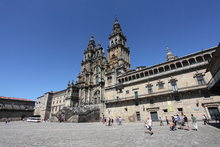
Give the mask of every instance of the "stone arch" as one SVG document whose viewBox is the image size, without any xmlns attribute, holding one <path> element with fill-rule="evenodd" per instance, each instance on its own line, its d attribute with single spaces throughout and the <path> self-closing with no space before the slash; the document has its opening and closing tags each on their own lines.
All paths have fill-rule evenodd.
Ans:
<svg viewBox="0 0 220 147">
<path fill-rule="evenodd" d="M 171 68 L 167 65 L 165 66 L 164 67 L 165 71 L 169 71 L 170 69 Z"/>
<path fill-rule="evenodd" d="M 183 66 L 188 66 L 189 64 L 187 60 L 183 60 L 182 63 Z"/>
<path fill-rule="evenodd" d="M 204 58 L 206 61 L 211 59 L 211 58 L 210 54 L 206 54 L 205 53 Z"/>
<path fill-rule="evenodd" d="M 176 65 L 177 68 L 183 67 L 182 66 L 181 62 L 177 62 Z"/>
<path fill-rule="evenodd" d="M 159 67 L 158 69 L 160 73 L 163 72 L 164 72 L 164 68 L 163 67 Z"/>
<path fill-rule="evenodd" d="M 203 62 L 203 58 L 201 56 L 197 56 L 199 57 L 196 57 L 196 60 L 199 64 L 199 62 Z"/>
<path fill-rule="evenodd" d="M 194 58 L 190 58 L 189 61 L 190 64 L 195 64 L 196 62 Z"/>
</svg>

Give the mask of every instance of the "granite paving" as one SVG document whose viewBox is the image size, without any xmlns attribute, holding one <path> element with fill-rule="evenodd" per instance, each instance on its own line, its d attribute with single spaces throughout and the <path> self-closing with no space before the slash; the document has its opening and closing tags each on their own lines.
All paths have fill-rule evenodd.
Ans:
<svg viewBox="0 0 220 147">
<path fill-rule="evenodd" d="M 0 122 L 0 147 L 68 147 L 152 147 L 194 147 L 220 147 L 220 129 L 207 125 L 203 125 L 202 123 L 198 123 L 199 128 L 198 131 L 192 130 L 183 130 L 169 131 L 169 125 L 161 126 L 157 123 L 153 123 L 153 128 L 154 134 L 152 135 L 145 133 L 146 129 L 143 123 L 124 123 L 121 125 L 106 126 L 101 123 L 58 123 L 46 122 L 36 123 L 21 121 L 16 122 L 11 122 L 7 124 Z"/>
</svg>

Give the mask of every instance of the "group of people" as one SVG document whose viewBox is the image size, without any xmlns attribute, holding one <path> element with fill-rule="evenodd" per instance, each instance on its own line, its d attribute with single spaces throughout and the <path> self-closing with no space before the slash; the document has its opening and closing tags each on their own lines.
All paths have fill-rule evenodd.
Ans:
<svg viewBox="0 0 220 147">
<path fill-rule="evenodd" d="M 110 126 L 112 126 L 114 123 L 114 119 L 109 117 L 105 118 L 103 118 L 102 123 L 103 121 L 103 125 Z M 115 121 L 117 125 L 122 125 L 122 118 L 120 117 L 116 117 Z"/>
<path fill-rule="evenodd" d="M 171 117 L 171 121 L 169 122 L 170 128 L 171 132 L 172 131 L 176 130 L 176 128 L 181 129 L 189 130 L 189 121 L 187 116 L 185 115 L 183 115 L 182 119 L 180 115 L 179 117 L 178 113 L 177 115 L 175 115 Z M 191 115 L 191 119 L 192 125 L 197 132 L 198 128 L 196 117 L 192 114 Z"/>
<path fill-rule="evenodd" d="M 181 129 L 189 130 L 190 129 L 189 125 L 189 121 L 187 116 L 185 115 L 182 116 L 182 117 L 177 114 L 177 115 L 172 116 L 170 122 L 167 117 L 166 115 L 165 120 L 167 125 L 170 125 L 170 131 L 173 131 L 178 129 L 176 128 Z M 148 134 L 152 135 L 154 134 L 152 130 L 152 120 L 149 118 L 148 117 L 146 123 L 145 121 L 145 126 L 147 129 L 148 130 L 144 132 L 146 133 L 150 133 Z M 191 121 L 193 129 L 197 131 L 198 129 L 197 121 L 196 117 L 192 114 L 191 115 Z M 160 122 L 160 126 L 164 126 L 163 120 L 162 120 L 160 116 L 159 120 Z M 203 116 L 204 120 L 204 124 L 206 124 L 208 119 L 207 118 L 204 114 Z"/>
</svg>

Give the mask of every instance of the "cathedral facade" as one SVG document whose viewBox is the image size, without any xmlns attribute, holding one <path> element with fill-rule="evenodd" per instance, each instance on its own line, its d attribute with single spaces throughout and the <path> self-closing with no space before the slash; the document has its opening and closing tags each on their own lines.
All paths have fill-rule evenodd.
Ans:
<svg viewBox="0 0 220 147">
<path fill-rule="evenodd" d="M 149 117 L 156 121 L 160 117 L 163 119 L 177 114 L 190 116 L 190 114 L 194 114 L 198 119 L 202 119 L 202 115 L 205 114 L 210 118 L 214 119 L 215 115 L 220 113 L 220 96 L 218 96 L 209 92 L 207 86 L 212 76 L 206 69 L 211 59 L 217 50 L 220 50 L 219 46 L 211 48 L 182 57 L 178 57 L 173 55 L 169 48 L 167 48 L 167 61 L 159 64 L 148 67 L 138 67 L 132 70 L 130 68 L 130 50 L 127 44 L 127 39 L 122 30 L 118 20 L 116 19 L 113 25 L 112 33 L 108 36 L 109 44 L 107 48 L 107 59 L 100 43 L 96 44 L 93 36 L 91 36 L 87 47 L 84 51 L 83 59 L 81 63 L 81 71 L 77 78 L 77 82 L 70 85 L 63 91 L 52 94 L 45 106 L 49 106 L 47 110 L 48 114 L 48 118 L 60 110 L 63 106 L 74 107 L 75 104 L 82 105 L 97 105 L 100 109 L 100 119 L 104 117 L 109 117 L 113 118 L 120 117 L 126 121 L 130 122 L 139 121 L 145 121 Z M 63 98 L 62 104 L 56 104 L 57 101 L 53 95 L 58 95 Z M 74 89 L 75 93 L 74 97 L 72 91 L 69 89 Z"/>
</svg>

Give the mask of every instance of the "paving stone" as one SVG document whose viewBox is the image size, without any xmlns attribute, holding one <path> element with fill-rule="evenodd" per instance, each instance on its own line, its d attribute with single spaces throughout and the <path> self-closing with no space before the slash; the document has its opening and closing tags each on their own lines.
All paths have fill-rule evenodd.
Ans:
<svg viewBox="0 0 220 147">
<path fill-rule="evenodd" d="M 124 123 L 120 126 L 116 125 L 112 126 L 105 126 L 100 123 L 56 123 L 44 122 L 40 123 L 20 122 L 12 122 L 8 124 L 0 122 L 0 147 L 28 147 L 32 146 L 37 147 L 63 147 L 61 146 L 70 147 L 72 146 L 77 147 L 147 147 L 156 147 L 154 146 L 164 147 L 168 146 L 170 147 L 174 146 L 189 147 L 189 146 L 196 147 L 213 147 L 220 147 L 220 129 L 215 128 L 211 126 L 206 126 L 199 122 L 199 127 L 198 131 L 189 130 L 191 131 L 182 130 L 170 131 L 168 126 L 161 126 L 160 127 L 158 123 L 154 123 L 153 129 L 154 133 L 151 137 L 149 134 L 143 133 L 145 132 L 144 123 Z"/>
</svg>

